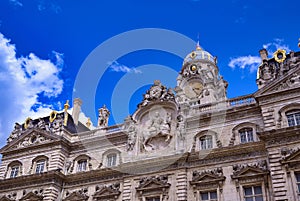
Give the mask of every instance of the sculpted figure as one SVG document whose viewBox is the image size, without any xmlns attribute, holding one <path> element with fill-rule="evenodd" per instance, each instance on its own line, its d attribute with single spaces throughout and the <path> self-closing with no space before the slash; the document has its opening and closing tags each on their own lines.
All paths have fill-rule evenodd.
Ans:
<svg viewBox="0 0 300 201">
<path fill-rule="evenodd" d="M 128 151 L 132 151 L 136 142 L 137 134 L 137 130 L 135 125 L 133 124 L 131 124 L 128 128 L 127 132 L 128 134 L 127 149 Z"/>
<path fill-rule="evenodd" d="M 63 119 L 61 115 L 57 115 L 57 116 L 52 125 L 52 131 L 55 132 L 59 132 L 61 129 L 63 125 Z"/>
<path fill-rule="evenodd" d="M 169 113 L 168 112 L 165 119 L 164 119 L 160 116 L 159 112 L 155 112 L 154 116 L 150 119 L 150 124 L 143 132 L 143 139 L 142 143 L 144 147 L 149 146 L 153 149 L 154 149 L 154 145 L 150 143 L 151 139 L 155 137 L 160 134 L 162 136 L 167 136 L 166 140 L 164 141 L 169 141 L 171 137 L 170 133 L 171 129 L 171 114 Z"/>
<path fill-rule="evenodd" d="M 107 127 L 108 125 L 108 121 L 110 114 L 109 110 L 107 109 L 105 105 L 97 111 L 99 112 L 98 119 L 98 127 Z"/>
<path fill-rule="evenodd" d="M 8 143 L 12 141 L 14 139 L 21 135 L 22 129 L 21 125 L 20 124 L 16 122 L 14 128 L 14 129 L 11 134 L 7 140 Z"/>
</svg>

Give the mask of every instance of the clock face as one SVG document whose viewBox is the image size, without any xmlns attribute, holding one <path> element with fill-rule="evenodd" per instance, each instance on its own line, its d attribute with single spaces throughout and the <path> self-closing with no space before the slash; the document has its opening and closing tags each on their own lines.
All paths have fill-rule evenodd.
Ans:
<svg viewBox="0 0 300 201">
<path fill-rule="evenodd" d="M 197 98 L 201 95 L 203 90 L 203 86 L 201 82 L 197 81 L 197 82 L 194 81 L 189 83 L 184 87 L 184 91 L 187 97 L 191 99 L 196 98 Z"/>
</svg>

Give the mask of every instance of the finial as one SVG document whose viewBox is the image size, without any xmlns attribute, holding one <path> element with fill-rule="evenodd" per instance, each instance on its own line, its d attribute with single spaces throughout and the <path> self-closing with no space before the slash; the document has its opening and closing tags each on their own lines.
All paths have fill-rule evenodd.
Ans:
<svg viewBox="0 0 300 201">
<path fill-rule="evenodd" d="M 69 106 L 69 101 L 68 99 L 64 105 L 64 110 L 67 111 L 69 109 L 70 105 Z"/>
<path fill-rule="evenodd" d="M 86 123 L 86 125 L 89 129 L 91 125 L 91 121 L 89 117 Z"/>
<path fill-rule="evenodd" d="M 199 41 L 197 41 L 196 50 L 201 50 L 201 48 L 199 44 Z"/>
</svg>

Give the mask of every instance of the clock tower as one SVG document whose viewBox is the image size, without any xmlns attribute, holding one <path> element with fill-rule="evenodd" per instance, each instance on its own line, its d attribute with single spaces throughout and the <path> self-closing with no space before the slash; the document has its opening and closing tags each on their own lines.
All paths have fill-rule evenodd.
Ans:
<svg viewBox="0 0 300 201">
<path fill-rule="evenodd" d="M 228 83 L 219 74 L 219 70 L 217 64 L 217 59 L 208 52 L 202 49 L 198 43 L 195 50 L 186 56 L 183 63 L 182 68 L 177 78 L 176 97 L 179 103 L 193 102 L 197 104 L 203 104 L 221 101 L 226 99 L 226 94 Z"/>
</svg>

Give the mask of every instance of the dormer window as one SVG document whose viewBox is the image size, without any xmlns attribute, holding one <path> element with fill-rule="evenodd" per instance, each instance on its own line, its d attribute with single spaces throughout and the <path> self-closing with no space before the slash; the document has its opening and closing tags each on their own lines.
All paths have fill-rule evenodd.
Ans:
<svg viewBox="0 0 300 201">
<path fill-rule="evenodd" d="M 81 160 L 80 159 L 77 163 L 77 172 L 86 171 L 87 169 L 87 160 L 85 159 Z"/>
<path fill-rule="evenodd" d="M 244 128 L 239 130 L 240 139 L 241 143 L 253 142 L 254 141 L 253 134 L 253 129 L 251 128 Z"/>
<path fill-rule="evenodd" d="M 13 166 L 12 168 L 11 166 L 10 178 L 14 178 L 18 176 L 20 167 L 18 166 Z"/>
<path fill-rule="evenodd" d="M 22 163 L 18 161 L 15 161 L 11 162 L 8 166 L 8 168 L 6 174 L 7 176 L 4 177 L 8 178 L 14 178 L 19 176 L 22 175 Z"/>
<path fill-rule="evenodd" d="M 288 126 L 295 126 L 300 125 L 300 110 L 294 110 L 287 112 L 286 115 L 288 123 Z"/>
<path fill-rule="evenodd" d="M 116 166 L 117 158 L 117 154 L 113 153 L 108 155 L 107 156 L 107 166 L 110 167 Z"/>
<path fill-rule="evenodd" d="M 200 149 L 203 150 L 209 149 L 213 148 L 213 143 L 212 136 L 210 135 L 206 135 L 201 137 L 200 136 L 199 142 L 200 140 Z"/>
<path fill-rule="evenodd" d="M 35 173 L 40 174 L 38 173 L 43 173 L 45 169 L 45 165 L 46 161 L 44 160 L 38 160 L 36 163 L 36 169 Z"/>
</svg>

